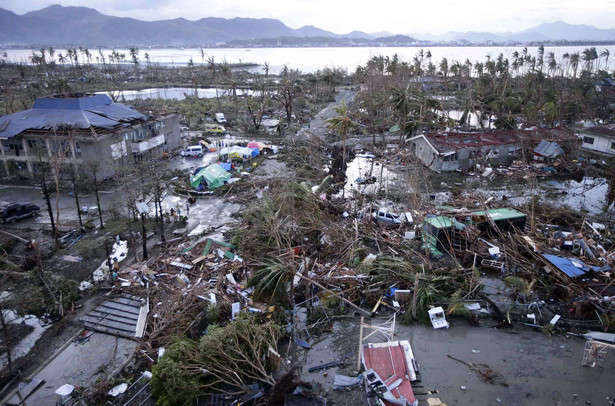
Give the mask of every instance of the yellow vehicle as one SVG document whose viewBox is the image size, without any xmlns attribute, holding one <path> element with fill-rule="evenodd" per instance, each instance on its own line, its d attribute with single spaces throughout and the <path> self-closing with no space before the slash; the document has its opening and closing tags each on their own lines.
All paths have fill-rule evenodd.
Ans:
<svg viewBox="0 0 615 406">
<path fill-rule="evenodd" d="M 205 124 L 205 133 L 216 134 L 222 134 L 226 132 L 226 130 L 222 125 L 216 124 Z"/>
</svg>

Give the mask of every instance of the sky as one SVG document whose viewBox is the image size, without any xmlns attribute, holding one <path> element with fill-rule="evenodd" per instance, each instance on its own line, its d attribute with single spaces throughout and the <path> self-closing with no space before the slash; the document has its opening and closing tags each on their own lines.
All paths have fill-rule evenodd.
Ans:
<svg viewBox="0 0 615 406">
<path fill-rule="evenodd" d="M 372 33 L 385 31 L 397 34 L 427 33 L 440 34 L 449 31 L 482 31 L 495 32 L 520 31 L 547 22 L 562 20 L 572 24 L 587 24 L 602 28 L 615 28 L 615 0 L 431 0 L 204 0 L 0 0 L 0 7 L 21 14 L 55 4 L 66 6 L 83 6 L 93 8 L 104 14 L 148 20 L 156 20 L 182 17 L 191 20 L 207 17 L 232 17 L 277 18 L 294 29 L 308 24 L 340 34 L 356 30 Z"/>
</svg>

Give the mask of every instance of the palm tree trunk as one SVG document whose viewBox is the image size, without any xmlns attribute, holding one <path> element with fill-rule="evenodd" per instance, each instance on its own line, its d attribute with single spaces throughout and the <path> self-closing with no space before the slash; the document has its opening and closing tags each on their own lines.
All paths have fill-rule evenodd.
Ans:
<svg viewBox="0 0 615 406">
<path fill-rule="evenodd" d="M 7 357 L 8 366 L 9 370 L 9 374 L 12 375 L 13 373 L 13 369 L 11 352 L 10 337 L 4 315 L 4 311 L 2 307 L 0 301 L 0 324 L 2 328 L 4 345 Z"/>
<path fill-rule="evenodd" d="M 342 198 L 345 199 L 346 178 L 346 134 L 345 131 L 342 138 L 343 144 L 343 150 L 342 165 L 342 169 L 344 176 L 344 183 L 342 192 Z"/>
</svg>

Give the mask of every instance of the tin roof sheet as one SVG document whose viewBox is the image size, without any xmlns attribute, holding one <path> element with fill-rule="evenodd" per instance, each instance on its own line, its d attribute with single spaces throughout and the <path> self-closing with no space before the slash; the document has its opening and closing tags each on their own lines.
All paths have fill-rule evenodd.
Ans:
<svg viewBox="0 0 615 406">
<path fill-rule="evenodd" d="M 31 109 L 0 117 L 0 138 L 11 138 L 29 130 L 59 130 L 67 128 L 85 129 L 93 127 L 100 128 L 111 128 L 137 120 L 145 121 L 149 117 L 138 112 L 131 107 L 120 103 L 113 103 L 107 95 L 86 95 L 81 97 L 65 98 L 56 97 L 38 98 Z"/>
</svg>

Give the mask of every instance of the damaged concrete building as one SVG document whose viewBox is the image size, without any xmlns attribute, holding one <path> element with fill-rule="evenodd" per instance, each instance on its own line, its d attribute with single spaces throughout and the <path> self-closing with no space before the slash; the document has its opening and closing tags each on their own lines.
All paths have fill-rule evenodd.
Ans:
<svg viewBox="0 0 615 406">
<path fill-rule="evenodd" d="M 159 156 L 165 151 L 172 150 L 180 146 L 181 139 L 178 114 L 170 114 L 156 117 L 143 114 L 126 105 L 114 102 L 105 94 L 68 94 L 36 99 L 31 109 L 0 117 L 0 144 L 1 157 L 6 172 L 9 177 L 12 170 L 25 169 L 29 172 L 36 172 L 37 163 L 50 161 L 59 157 L 64 164 L 72 164 L 79 167 L 93 163 L 99 163 L 98 177 L 111 177 L 118 168 L 134 159 Z"/>
<path fill-rule="evenodd" d="M 524 154 L 524 148 L 534 148 L 543 140 L 556 142 L 570 153 L 577 148 L 578 139 L 571 130 L 563 128 L 539 128 L 528 130 L 520 130 L 498 131 L 479 133 L 468 133 L 446 132 L 421 134 L 410 139 L 412 153 L 418 158 L 430 169 L 437 171 L 471 170 L 476 164 L 505 165 L 522 158 Z"/>
<path fill-rule="evenodd" d="M 582 139 L 581 149 L 608 155 L 615 155 L 615 124 L 608 125 L 586 128 L 580 131 Z"/>
</svg>

